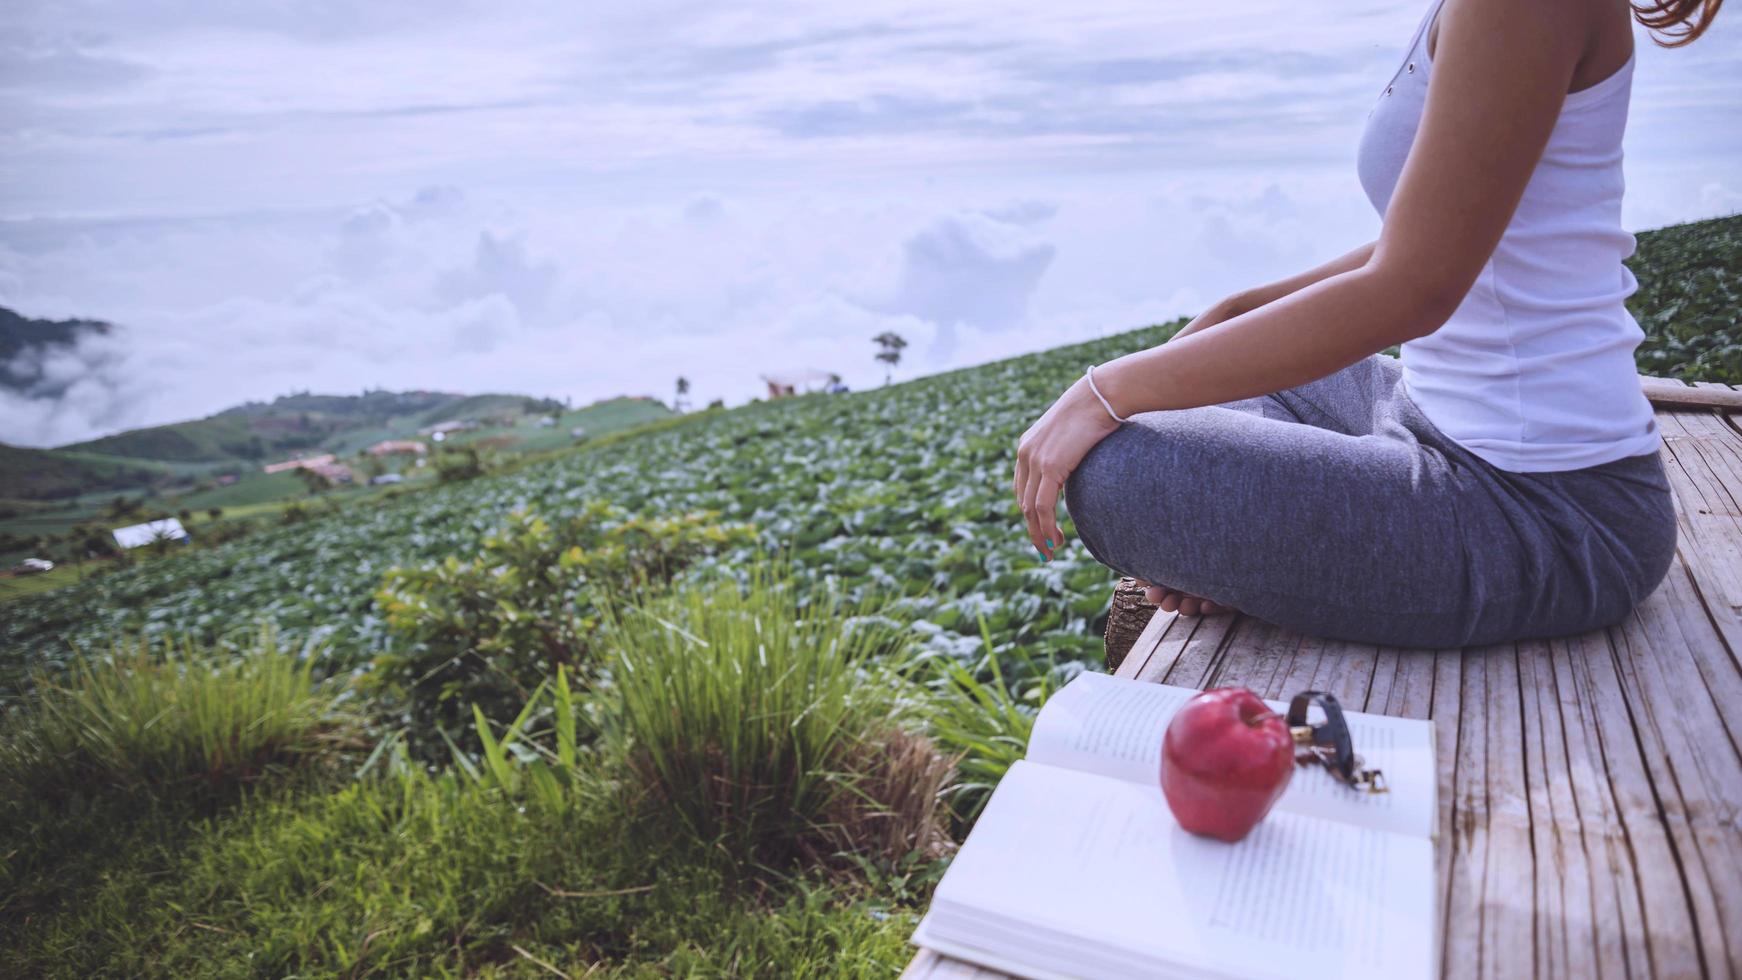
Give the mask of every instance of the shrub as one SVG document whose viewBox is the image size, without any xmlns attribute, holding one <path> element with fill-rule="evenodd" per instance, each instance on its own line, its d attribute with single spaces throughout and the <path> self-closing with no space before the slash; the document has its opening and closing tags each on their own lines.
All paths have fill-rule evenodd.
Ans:
<svg viewBox="0 0 1742 980">
<path fill-rule="evenodd" d="M 498 723 L 513 717 L 539 683 L 561 667 L 587 662 L 598 619 L 592 596 L 600 586 L 621 592 L 657 588 L 697 557 L 751 537 L 748 527 L 715 525 L 711 512 L 668 518 L 629 518 L 617 507 L 596 502 L 570 518 L 552 522 L 524 509 L 513 513 L 506 528 L 486 538 L 477 557 L 464 562 L 454 556 L 434 566 L 391 569 L 375 599 L 389 627 L 405 642 L 401 648 L 379 656 L 361 683 L 388 696 L 410 726 L 413 748 L 425 758 L 446 756 L 442 736 L 470 738 L 473 704 Z"/>
<path fill-rule="evenodd" d="M 743 585 L 721 578 L 607 613 L 612 687 L 606 692 L 608 729 L 650 815 L 674 817 L 684 831 L 737 859 L 775 865 L 799 856 L 815 861 L 853 854 L 894 861 L 911 852 L 939 853 L 947 842 L 938 819 L 938 797 L 950 770 L 928 741 L 902 727 L 915 692 L 881 662 L 902 647 L 901 633 L 830 594 L 803 596 L 786 572 L 757 565 Z"/>
<path fill-rule="evenodd" d="M 153 796 L 189 795 L 221 790 L 307 764 L 338 759 L 361 745 L 359 718 L 312 678 L 315 657 L 280 648 L 271 634 L 264 634 L 244 655 L 221 661 L 189 644 L 164 643 L 160 649 L 146 639 L 104 660 L 79 660 L 63 681 L 39 675 L 34 700 L 9 712 L 0 741 L 0 796 L 16 799 L 19 793 L 47 803 L 98 790 Z"/>
<path fill-rule="evenodd" d="M 485 474 L 488 469 L 488 464 L 476 446 L 460 446 L 445 449 L 434 454 L 432 462 L 440 482 L 454 482 L 473 479 Z"/>
</svg>

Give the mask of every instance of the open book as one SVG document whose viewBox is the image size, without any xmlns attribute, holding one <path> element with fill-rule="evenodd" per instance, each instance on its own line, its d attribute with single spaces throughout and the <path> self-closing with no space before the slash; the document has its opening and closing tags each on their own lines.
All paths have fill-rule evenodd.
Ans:
<svg viewBox="0 0 1742 980">
<path fill-rule="evenodd" d="M 1195 836 L 1179 829 L 1159 788 L 1160 750 L 1167 722 L 1196 691 L 1085 673 L 1054 695 L 1037 716 L 1026 758 L 1010 768 L 941 882 L 913 941 L 948 957 L 1028 977 L 1427 977 L 1436 970 L 1434 830 L 1437 810 L 1432 726 L 1427 722 L 1345 712 L 1357 752 L 1385 774 L 1390 792 L 1377 795 L 1345 787 L 1318 767 L 1298 767 L 1285 794 L 1262 823 L 1237 845 Z"/>
</svg>

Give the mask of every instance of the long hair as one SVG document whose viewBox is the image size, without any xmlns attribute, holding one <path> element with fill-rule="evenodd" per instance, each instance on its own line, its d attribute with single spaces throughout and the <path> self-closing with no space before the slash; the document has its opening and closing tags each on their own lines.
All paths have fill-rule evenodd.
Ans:
<svg viewBox="0 0 1742 980">
<path fill-rule="evenodd" d="M 1638 22 L 1653 32 L 1653 40 L 1662 47 L 1680 47 L 1690 43 L 1707 30 L 1722 4 L 1723 0 L 1630 0 L 1631 9 Z"/>
</svg>

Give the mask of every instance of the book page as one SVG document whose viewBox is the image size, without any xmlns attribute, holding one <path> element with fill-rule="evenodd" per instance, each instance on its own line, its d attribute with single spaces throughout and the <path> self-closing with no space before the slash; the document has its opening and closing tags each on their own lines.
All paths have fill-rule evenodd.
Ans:
<svg viewBox="0 0 1742 980">
<path fill-rule="evenodd" d="M 1030 737 L 1027 758 L 1033 761 L 1135 782 L 1155 784 L 1159 777 L 1160 750 L 1165 729 L 1175 712 L 1196 692 L 1188 689 L 1122 679 L 1099 673 L 1083 672 L 1050 697 L 1039 712 Z"/>
<path fill-rule="evenodd" d="M 1082 976 L 1151 976 L 1161 973 L 1296 978 L 1303 976 L 1427 977 L 1434 972 L 1434 861 L 1430 840 L 1287 813 L 1274 813 L 1247 838 L 1234 846 L 1180 831 L 1157 790 L 1064 768 L 1020 762 L 1006 775 L 937 890 L 920 937 L 927 945 L 953 956 L 994 965 L 1023 963 L 1024 972 Z"/>
<path fill-rule="evenodd" d="M 1032 761 L 1158 787 L 1162 740 L 1172 715 L 1198 691 L 1084 672 L 1051 697 L 1036 718 L 1026 757 Z M 1344 711 L 1356 749 L 1368 766 L 1383 770 L 1390 790 L 1382 795 L 1352 790 L 1316 766 L 1298 767 L 1277 808 L 1392 831 L 1431 837 L 1437 829 L 1436 808 L 1437 780 L 1430 722 Z M 1266 701 L 1273 710 L 1286 715 L 1287 702 Z"/>
</svg>

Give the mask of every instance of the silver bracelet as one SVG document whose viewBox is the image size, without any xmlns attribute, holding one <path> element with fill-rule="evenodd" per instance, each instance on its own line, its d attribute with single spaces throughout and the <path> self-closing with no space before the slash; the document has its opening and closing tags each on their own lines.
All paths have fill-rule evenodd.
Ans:
<svg viewBox="0 0 1742 980">
<path fill-rule="evenodd" d="M 1090 390 L 1101 404 L 1111 418 L 1122 424 L 1130 421 L 1128 417 L 1121 417 L 1114 411 L 1108 401 L 1099 390 L 1093 375 L 1094 365 L 1090 364 L 1085 370 L 1085 374 Z"/>
</svg>

